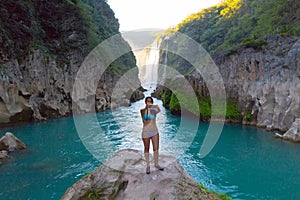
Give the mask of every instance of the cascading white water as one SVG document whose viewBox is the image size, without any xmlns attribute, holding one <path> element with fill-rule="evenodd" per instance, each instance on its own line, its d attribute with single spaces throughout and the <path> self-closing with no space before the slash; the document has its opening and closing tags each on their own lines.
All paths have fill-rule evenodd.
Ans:
<svg viewBox="0 0 300 200">
<path fill-rule="evenodd" d="M 159 51 L 160 41 L 156 41 L 156 39 L 152 44 L 150 48 L 146 48 L 147 54 L 145 65 L 141 67 L 142 69 L 140 72 L 140 77 L 142 77 L 144 78 L 141 78 L 141 82 L 142 86 L 146 89 L 152 89 L 156 88 L 158 81 L 158 75 L 159 55 Z"/>
<path fill-rule="evenodd" d="M 124 34 L 125 38 L 130 45 L 134 50 L 133 52 L 136 58 L 138 69 L 139 67 L 139 77 L 142 87 L 149 90 L 154 90 L 158 84 L 164 85 L 167 73 L 166 67 L 167 65 L 168 43 L 169 37 L 167 36 L 162 39 L 163 40 L 158 40 L 154 38 L 150 41 L 148 46 L 144 46 L 138 42 L 140 37 L 138 38 L 127 38 L 125 37 L 129 35 Z M 164 57 L 160 59 L 160 47 L 162 41 L 166 42 L 165 51 Z M 142 31 L 141 36 L 145 35 Z M 161 60 L 161 63 L 158 61 Z M 150 34 L 148 33 L 146 36 Z"/>
<path fill-rule="evenodd" d="M 162 40 L 158 40 L 160 41 L 155 40 L 151 45 L 151 47 L 145 48 L 144 51 L 146 55 L 146 59 L 145 60 L 144 65 L 140 66 L 139 78 L 140 78 L 142 85 L 145 89 L 155 89 L 157 85 L 157 84 L 164 85 L 165 81 L 167 77 L 167 70 L 168 48 L 168 42 L 169 38 L 168 36 L 163 39 L 165 42 L 166 40 L 166 45 L 164 57 L 161 60 L 161 66 L 159 62 L 160 58 L 160 47 Z"/>
</svg>

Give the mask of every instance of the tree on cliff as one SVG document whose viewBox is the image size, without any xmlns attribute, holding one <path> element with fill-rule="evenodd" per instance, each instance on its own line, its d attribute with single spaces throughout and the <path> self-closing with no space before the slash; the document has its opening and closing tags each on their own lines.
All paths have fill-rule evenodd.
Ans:
<svg viewBox="0 0 300 200">
<path fill-rule="evenodd" d="M 85 55 L 100 42 L 114 35 L 119 33 L 119 25 L 118 21 L 115 17 L 113 12 L 105 0 L 54 0 L 50 1 L 42 0 L 9 0 L 1 2 L 0 15 L 0 60 L 4 58 L 21 60 L 29 54 L 32 49 L 39 49 L 55 58 L 58 65 L 66 65 L 70 62 L 69 57 L 70 52 L 76 50 L 81 51 Z M 119 68 L 131 66 L 135 66 L 135 59 L 133 54 L 129 54 L 122 58 L 118 62 Z"/>
<path fill-rule="evenodd" d="M 300 36 L 300 0 L 276 0 L 272 1 L 266 0 L 227 0 L 217 5 L 206 9 L 205 9 L 195 14 L 193 14 L 184 20 L 173 29 L 167 31 L 170 32 L 179 31 L 188 35 L 200 43 L 205 49 L 211 53 L 222 50 L 225 54 L 234 52 L 241 45 L 259 48 L 265 44 L 262 38 L 268 34 L 279 34 L 285 37 L 292 36 Z"/>
<path fill-rule="evenodd" d="M 288 49 L 291 49 L 293 42 L 299 40 L 300 32 L 300 0 L 226 0 L 219 4 L 191 15 L 175 27 L 167 30 L 160 38 L 169 38 L 162 41 L 161 45 L 161 49 L 166 49 L 172 47 L 179 52 L 186 49 L 185 41 L 180 41 L 177 32 L 187 35 L 196 41 L 214 57 L 215 61 L 219 60 L 220 71 L 227 82 L 226 89 L 233 92 L 228 92 L 227 100 L 227 108 L 226 118 L 238 121 L 250 122 L 263 124 L 272 128 L 271 124 L 265 124 L 262 117 L 258 118 L 256 113 L 259 109 L 253 104 L 255 103 L 261 107 L 257 93 L 249 93 L 243 90 L 243 86 L 248 82 L 251 77 L 251 73 L 250 67 L 258 69 L 274 69 L 289 68 L 294 74 L 298 70 L 297 59 L 284 66 L 274 60 L 284 59 L 291 60 L 288 55 Z M 196 90 L 199 103 L 199 111 L 202 119 L 207 120 L 211 115 L 211 101 L 209 92 L 203 80 L 199 78 L 203 74 L 198 74 L 192 64 L 177 54 L 163 50 L 160 52 L 161 58 L 165 58 L 167 52 L 167 64 L 164 59 L 159 60 L 165 65 L 174 68 L 182 74 L 186 76 Z M 164 105 L 174 111 L 184 108 L 184 103 L 179 104 L 177 98 L 183 96 L 177 91 L 178 96 L 174 95 L 169 89 L 163 88 L 160 95 L 164 103 Z M 286 116 L 286 122 L 276 126 L 283 130 L 290 126 L 294 117 L 298 117 L 298 114 L 289 113 L 278 103 L 278 108 L 274 115 L 280 110 L 280 116 Z M 245 63 L 235 66 L 236 62 L 231 63 L 224 66 L 223 63 L 235 56 Z M 250 57 L 238 57 L 241 52 L 247 55 L 249 51 L 261 54 L 259 59 Z M 230 76 L 240 70 L 244 74 L 241 76 L 236 76 L 233 80 Z M 262 75 L 255 73 L 255 77 L 259 80 L 265 79 Z M 284 83 L 285 79 L 278 77 L 276 84 Z M 271 61 L 264 59 L 264 55 L 275 58 Z M 249 109 L 245 107 L 245 100 L 250 104 Z M 249 96 L 236 95 L 240 91 Z M 284 46 L 283 41 L 290 41 L 289 44 Z M 270 119 L 270 122 L 276 124 L 276 120 Z M 261 88 L 256 88 L 252 90 L 256 92 Z M 245 99 L 249 97 L 251 97 L 249 101 Z M 293 49 L 298 49 L 296 45 Z M 294 93 L 289 90 L 289 94 Z M 273 103 L 274 99 L 269 101 Z M 286 99 L 285 95 L 282 99 Z"/>
</svg>

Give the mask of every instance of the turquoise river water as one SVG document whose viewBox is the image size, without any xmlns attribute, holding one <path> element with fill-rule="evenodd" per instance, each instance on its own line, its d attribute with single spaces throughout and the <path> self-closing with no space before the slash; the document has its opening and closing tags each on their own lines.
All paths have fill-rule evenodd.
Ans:
<svg viewBox="0 0 300 200">
<path fill-rule="evenodd" d="M 98 121 L 88 116 L 81 116 L 81 120 L 85 121 L 87 128 L 87 134 L 92 136 L 89 142 L 89 148 L 85 147 L 72 117 L 53 119 L 43 122 L 4 128 L 0 129 L 0 136 L 4 135 L 7 130 L 11 132 L 27 144 L 27 149 L 19 152 L 10 153 L 11 158 L 4 164 L 0 165 L 0 199 L 16 199 L 20 200 L 31 199 L 59 199 L 68 187 L 85 175 L 96 168 L 119 149 L 130 148 L 142 150 L 143 148 L 140 136 L 142 125 L 138 110 L 145 105 L 143 101 L 138 101 L 131 106 L 119 108 L 113 111 L 108 111 L 96 114 Z M 176 134 L 180 134 L 183 138 L 191 132 L 187 127 L 183 128 L 180 133 L 177 132 L 181 122 L 181 117 L 171 115 L 168 111 L 163 108 L 159 99 L 154 102 L 159 104 L 162 110 L 157 119 L 161 138 L 160 144 L 162 153 L 168 153 L 176 156 L 184 168 L 195 180 L 210 189 L 222 193 L 226 193 L 234 199 L 270 199 L 275 200 L 300 199 L 300 145 L 274 138 L 274 132 L 269 132 L 263 129 L 233 124 L 225 124 L 221 135 L 213 150 L 205 157 L 201 159 L 197 156 L 209 123 L 200 123 L 194 138 L 190 142 L 175 137 Z M 89 151 L 96 146 L 100 156 L 96 159 Z M 105 140 L 108 145 L 103 143 L 102 138 L 96 136 L 101 130 L 105 135 Z M 194 124 L 193 119 L 184 119 L 187 124 Z M 189 144 L 182 154 L 180 153 L 185 145 Z"/>
</svg>

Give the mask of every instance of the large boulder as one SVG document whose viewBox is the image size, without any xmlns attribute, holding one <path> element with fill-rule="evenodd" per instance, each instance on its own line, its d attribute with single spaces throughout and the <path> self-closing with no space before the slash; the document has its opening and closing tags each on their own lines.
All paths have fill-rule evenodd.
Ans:
<svg viewBox="0 0 300 200">
<path fill-rule="evenodd" d="M 0 140 L 0 150 L 5 150 L 9 152 L 11 152 L 17 150 L 21 150 L 26 148 L 26 145 L 19 139 L 12 134 L 13 133 L 7 132 Z"/>
<path fill-rule="evenodd" d="M 282 137 L 282 139 L 290 140 L 296 142 L 300 142 L 300 118 L 297 118 L 293 123 L 290 129 L 286 132 L 284 134 Z"/>
<path fill-rule="evenodd" d="M 69 188 L 67 190 L 61 200 L 94 199 L 137 200 L 149 199 L 151 200 L 180 199 L 220 199 L 217 196 L 204 190 L 200 189 L 198 184 L 187 174 L 175 157 L 164 155 L 160 155 L 160 164 L 165 167 L 164 171 L 159 171 L 151 164 L 151 174 L 145 174 L 145 161 L 142 152 L 130 149 L 125 149 L 117 152 L 112 158 L 88 175 L 84 177 Z"/>
</svg>

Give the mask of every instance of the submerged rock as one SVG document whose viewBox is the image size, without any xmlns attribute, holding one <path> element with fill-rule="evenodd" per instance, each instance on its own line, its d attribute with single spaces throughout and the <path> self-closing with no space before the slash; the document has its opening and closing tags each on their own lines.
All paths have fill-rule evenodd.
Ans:
<svg viewBox="0 0 300 200">
<path fill-rule="evenodd" d="M 164 171 L 159 171 L 151 164 L 151 174 L 145 174 L 145 163 L 143 153 L 139 151 L 130 149 L 126 149 L 117 152 L 112 158 L 88 175 L 84 177 L 69 188 L 67 190 L 61 200 L 94 199 L 138 200 L 147 199 L 154 200 L 163 199 L 161 200 L 170 199 L 220 199 L 215 195 L 199 188 L 199 186 L 185 171 L 174 156 L 160 155 L 160 164 L 165 167 Z"/>
<path fill-rule="evenodd" d="M 7 157 L 8 155 L 8 151 L 4 150 L 0 150 L 0 159 L 3 159 Z"/>
<path fill-rule="evenodd" d="M 11 152 L 17 150 L 21 150 L 26 148 L 26 145 L 19 139 L 12 134 L 13 133 L 7 132 L 0 140 L 0 150 L 5 150 L 9 152 Z"/>
</svg>

